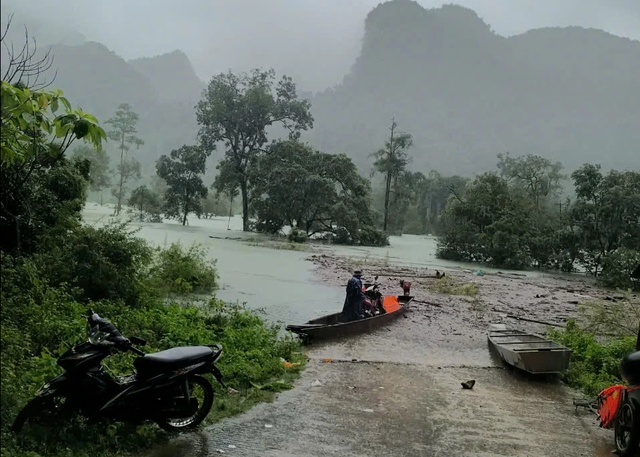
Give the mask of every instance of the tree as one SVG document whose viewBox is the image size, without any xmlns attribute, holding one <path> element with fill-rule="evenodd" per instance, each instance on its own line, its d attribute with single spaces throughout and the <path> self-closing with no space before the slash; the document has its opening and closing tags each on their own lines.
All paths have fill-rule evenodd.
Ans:
<svg viewBox="0 0 640 457">
<path fill-rule="evenodd" d="M 353 243 L 362 243 L 373 229 L 373 219 L 371 214 L 370 190 L 368 182 L 358 174 L 355 164 L 345 154 L 328 154 L 320 152 L 296 140 L 273 143 L 268 152 L 255 162 L 250 171 L 251 180 L 254 184 L 252 191 L 252 208 L 257 217 L 257 227 L 259 231 L 277 233 L 286 225 L 311 236 L 317 233 L 330 233 L 334 234 L 344 231 Z"/>
<path fill-rule="evenodd" d="M 606 175 L 602 175 L 599 165 L 585 164 L 572 174 L 577 199 L 569 210 L 571 222 L 575 227 L 582 254 L 581 262 L 589 272 L 598 276 L 607 256 L 620 248 L 626 248 L 635 251 L 640 251 L 640 179 L 640 172 L 636 171 L 620 172 L 613 170 Z"/>
<path fill-rule="evenodd" d="M 508 182 L 512 182 L 526 190 L 529 196 L 534 203 L 536 210 L 540 212 L 540 204 L 542 199 L 551 195 L 557 195 L 561 188 L 561 182 L 565 177 L 561 172 L 563 167 L 560 162 L 552 162 L 545 158 L 531 154 L 514 158 L 508 154 L 498 154 L 498 168 L 501 172 L 501 174 Z"/>
<path fill-rule="evenodd" d="M 129 206 L 134 207 L 139 214 L 139 219 L 142 223 L 146 220 L 152 222 L 161 222 L 162 220 L 160 216 L 161 208 L 161 201 L 158 195 L 144 185 L 133 190 L 128 201 Z"/>
<path fill-rule="evenodd" d="M 216 190 L 216 197 L 219 198 L 221 194 L 226 194 L 229 199 L 229 217 L 227 230 L 230 226 L 230 221 L 233 214 L 233 204 L 234 200 L 239 194 L 239 185 L 240 177 L 236 169 L 230 161 L 224 159 L 217 165 L 218 173 L 211 187 Z"/>
<path fill-rule="evenodd" d="M 82 205 L 76 205 L 84 196 L 87 167 L 71 164 L 65 160 L 65 151 L 77 140 L 83 140 L 99 150 L 107 136 L 94 117 L 78 108 L 73 109 L 61 91 L 38 89 L 38 76 L 50 66 L 49 53 L 40 59 L 35 59 L 36 49 L 30 47 L 27 34 L 24 47 L 17 53 L 4 41 L 8 30 L 8 24 L 0 40 L 9 53 L 1 86 L 0 125 L 0 179 L 2 186 L 0 197 L 0 228 L 3 234 L 0 245 L 4 252 L 34 250 L 37 239 L 45 235 L 53 220 L 66 218 L 62 225 L 78 220 Z M 63 203 L 58 207 L 46 207 L 47 199 L 56 194 Z M 36 87 L 26 87 L 31 83 Z"/>
<path fill-rule="evenodd" d="M 391 131 L 389 140 L 385 143 L 385 147 L 373 154 L 376 159 L 373 169 L 385 175 L 384 216 L 383 229 L 386 233 L 388 227 L 390 198 L 392 191 L 392 184 L 405 169 L 410 160 L 406 152 L 412 145 L 412 136 L 407 133 L 396 134 L 395 130 L 398 125 L 393 118 L 390 130 Z"/>
<path fill-rule="evenodd" d="M 99 192 L 110 186 L 109 165 L 109 156 L 103 151 L 96 151 L 88 146 L 85 145 L 75 148 L 72 158 L 78 161 L 87 160 L 90 166 L 89 185 L 90 191 Z M 102 204 L 102 195 L 100 204 Z"/>
<path fill-rule="evenodd" d="M 536 227 L 531 220 L 531 208 L 522 197 L 509 186 L 506 180 L 494 173 L 484 173 L 468 184 L 463 195 L 455 194 L 451 197 L 443 214 L 442 233 L 438 240 L 438 256 L 444 259 L 487 262 L 497 267 L 516 268 L 523 268 L 531 264 L 531 251 L 528 244 Z"/>
<path fill-rule="evenodd" d="M 202 147 L 212 152 L 220 141 L 225 144 L 225 160 L 232 169 L 243 199 L 243 231 L 249 231 L 249 199 L 250 183 L 248 175 L 248 169 L 261 153 L 268 140 L 266 131 L 268 127 L 279 125 L 288 130 L 290 139 L 299 138 L 301 130 L 307 130 L 313 126 L 313 119 L 310 113 L 310 101 L 297 99 L 296 87 L 291 78 L 283 76 L 274 89 L 275 74 L 274 70 L 263 71 L 255 69 L 251 72 L 237 75 L 230 72 L 216 76 L 210 81 L 201 101 L 196 106 L 197 119 L 200 126 L 199 137 Z"/>
<path fill-rule="evenodd" d="M 140 164 L 137 160 L 128 158 L 127 155 L 131 145 L 135 145 L 137 149 L 145 142 L 136 136 L 137 130 L 136 126 L 139 118 L 138 114 L 133 111 L 129 104 L 124 103 L 119 105 L 117 110 L 115 116 L 107 120 L 106 123 L 111 125 L 113 129 L 108 132 L 108 138 L 119 142 L 120 160 L 116 170 L 116 174 L 118 178 L 118 186 L 114 190 L 114 195 L 117 199 L 116 215 L 120 214 L 121 208 L 126 192 L 126 185 L 129 180 L 134 177 L 140 177 Z"/>
<path fill-rule="evenodd" d="M 164 155 L 159 158 L 156 165 L 157 174 L 167 183 L 168 188 L 165 195 L 165 214 L 169 217 L 175 217 L 182 220 L 182 226 L 186 225 L 188 213 L 194 212 L 199 216 L 202 211 L 202 199 L 207 196 L 207 188 L 203 183 L 201 176 L 205 173 L 206 161 L 211 152 L 196 146 L 189 146 L 185 145 L 180 148 L 171 152 L 169 156 Z"/>
</svg>

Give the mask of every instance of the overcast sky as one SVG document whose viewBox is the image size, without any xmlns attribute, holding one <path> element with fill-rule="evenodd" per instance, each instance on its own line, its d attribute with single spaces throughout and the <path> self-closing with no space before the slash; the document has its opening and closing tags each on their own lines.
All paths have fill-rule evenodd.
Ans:
<svg viewBox="0 0 640 457">
<path fill-rule="evenodd" d="M 180 49 L 188 54 L 199 76 L 206 81 L 215 73 L 229 69 L 242 70 L 257 66 L 274 67 L 278 72 L 290 74 L 302 89 L 317 90 L 337 84 L 348 71 L 359 51 L 365 16 L 380 2 L 376 0 L 58 0 L 2 0 L 2 13 L 6 16 L 18 3 L 21 11 L 51 20 L 58 25 L 80 32 L 88 39 L 101 42 L 126 59 L 160 54 Z M 640 40 L 640 0 L 459 0 L 454 3 L 473 8 L 498 34 L 509 35 L 521 33 L 531 28 L 574 25 L 599 28 L 614 34 Z M 418 0 L 420 4 L 430 9 L 452 1 Z"/>
</svg>

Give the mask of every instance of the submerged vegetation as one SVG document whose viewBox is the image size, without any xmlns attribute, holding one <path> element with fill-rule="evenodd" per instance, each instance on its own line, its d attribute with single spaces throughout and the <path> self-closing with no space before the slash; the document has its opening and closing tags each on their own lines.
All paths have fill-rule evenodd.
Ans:
<svg viewBox="0 0 640 457">
<path fill-rule="evenodd" d="M 429 288 L 438 294 L 461 295 L 472 297 L 477 296 L 479 289 L 478 283 L 473 282 L 460 284 L 448 276 L 437 280 L 432 283 Z"/>
<path fill-rule="evenodd" d="M 638 336 L 638 324 L 640 320 L 640 300 L 637 296 L 627 295 L 615 301 L 594 300 L 580 304 L 580 322 L 570 321 L 565 330 L 550 329 L 548 333 L 551 338 L 573 350 L 569 368 L 565 376 L 569 385 L 581 389 L 587 396 L 594 396 L 607 387 L 625 382 L 620 378 L 619 367 L 622 358 L 635 350 Z"/>
</svg>

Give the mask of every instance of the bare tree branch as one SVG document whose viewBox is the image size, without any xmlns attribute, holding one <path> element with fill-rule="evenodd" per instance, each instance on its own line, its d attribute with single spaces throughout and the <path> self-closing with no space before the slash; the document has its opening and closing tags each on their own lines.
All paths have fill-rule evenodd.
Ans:
<svg viewBox="0 0 640 457">
<path fill-rule="evenodd" d="M 51 85 L 57 76 L 57 69 L 51 81 L 41 80 L 46 72 L 53 66 L 54 57 L 51 53 L 51 47 L 47 49 L 42 57 L 37 57 L 38 52 L 36 38 L 30 38 L 26 24 L 24 27 L 24 42 L 20 50 L 16 51 L 13 44 L 7 42 L 8 34 L 13 18 L 13 14 L 10 14 L 7 23 L 0 37 L 2 45 L 7 53 L 7 66 L 2 77 L 3 81 L 16 85 L 21 84 L 32 89 L 41 90 Z"/>
</svg>

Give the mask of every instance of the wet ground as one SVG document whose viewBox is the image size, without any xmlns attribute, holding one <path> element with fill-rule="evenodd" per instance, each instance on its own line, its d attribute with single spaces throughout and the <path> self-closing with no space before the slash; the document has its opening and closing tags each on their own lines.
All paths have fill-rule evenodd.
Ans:
<svg viewBox="0 0 640 457">
<path fill-rule="evenodd" d="M 342 290 L 351 270 L 356 267 L 364 269 L 369 279 L 378 272 L 383 293 L 396 294 L 400 292 L 399 278 L 411 281 L 414 304 L 404 317 L 371 333 L 341 341 L 309 345 L 308 350 L 309 364 L 293 390 L 279 394 L 273 403 L 259 405 L 244 415 L 222 421 L 197 433 L 180 437 L 171 446 L 156 450 L 146 457 L 184 456 L 207 457 L 223 453 L 236 456 L 444 456 L 501 456 L 566 457 L 611 455 L 612 433 L 597 428 L 594 415 L 573 408 L 572 399 L 582 397 L 553 377 L 534 378 L 506 368 L 488 348 L 486 333 L 489 322 L 502 322 L 512 327 L 542 333 L 546 325 L 529 321 L 534 320 L 560 325 L 577 314 L 577 303 L 598 294 L 598 290 L 584 280 L 498 273 L 479 275 L 460 269 L 444 270 L 456 285 L 477 282 L 480 292 L 474 297 L 435 293 L 434 271 L 381 264 L 381 259 L 350 259 L 339 256 L 316 255 L 308 259 L 317 266 L 313 278 L 334 290 Z M 476 380 L 473 390 L 462 389 L 461 381 Z"/>
</svg>

